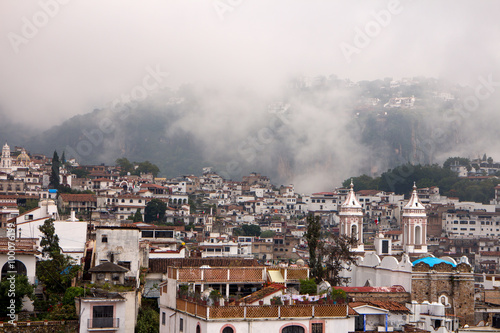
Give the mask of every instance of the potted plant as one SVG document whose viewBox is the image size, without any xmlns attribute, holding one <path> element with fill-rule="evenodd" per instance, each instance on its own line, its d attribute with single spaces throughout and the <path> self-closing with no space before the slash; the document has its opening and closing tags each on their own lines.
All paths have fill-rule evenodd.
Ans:
<svg viewBox="0 0 500 333">
<path fill-rule="evenodd" d="M 259 300 L 259 305 L 261 305 L 261 307 L 264 303 L 264 301 L 263 300 Z"/>
<path fill-rule="evenodd" d="M 283 303 L 281 299 L 281 297 L 277 296 L 271 298 L 271 304 L 274 305 L 283 305 Z"/>
<path fill-rule="evenodd" d="M 183 299 L 186 299 L 188 297 L 188 293 L 189 287 L 188 285 L 181 285 L 179 288 L 179 297 Z"/>
<path fill-rule="evenodd" d="M 347 297 L 347 296 L 344 290 L 332 288 L 331 295 L 332 298 L 335 303 L 343 304 Z"/>
<path fill-rule="evenodd" d="M 217 290 L 216 291 L 215 289 L 211 291 L 209 297 L 212 301 L 215 306 L 218 306 L 220 301 L 221 296 L 222 297 L 221 293 Z"/>
</svg>

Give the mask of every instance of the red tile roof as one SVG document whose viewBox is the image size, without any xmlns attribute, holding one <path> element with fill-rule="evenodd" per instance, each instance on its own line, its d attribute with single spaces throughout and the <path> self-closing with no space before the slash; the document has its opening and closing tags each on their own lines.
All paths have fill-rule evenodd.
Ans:
<svg viewBox="0 0 500 333">
<path fill-rule="evenodd" d="M 372 196 L 377 194 L 383 191 L 375 190 L 361 190 L 356 192 L 356 194 L 363 196 Z"/>
<path fill-rule="evenodd" d="M 391 312 L 406 313 L 411 313 L 411 312 L 404 304 L 394 301 L 370 301 L 368 302 L 350 302 L 349 305 L 350 307 L 355 308 L 361 306 L 367 305 L 372 306 L 391 311 Z"/>
<path fill-rule="evenodd" d="M 403 286 L 382 287 L 346 287 L 338 286 L 335 288 L 344 290 L 346 293 L 363 292 L 367 293 L 372 292 L 406 292 L 406 291 Z"/>
<path fill-rule="evenodd" d="M 284 285 L 278 284 L 272 284 L 259 290 L 243 298 L 239 301 L 247 303 L 252 303 L 262 299 L 279 291 L 285 289 Z"/>
<path fill-rule="evenodd" d="M 23 238 L 19 239 L 15 239 L 15 249 L 16 253 L 29 254 L 33 254 L 38 253 L 37 249 L 36 248 L 36 239 L 32 238 Z M 8 247 L 9 243 L 13 243 L 6 237 L 2 237 L 1 239 L 0 237 L 0 253 L 8 253 L 9 249 Z"/>
<path fill-rule="evenodd" d="M 63 193 L 59 195 L 64 202 L 85 202 L 89 201 L 92 202 L 96 202 L 96 195 L 94 194 L 75 194 L 67 193 Z"/>
</svg>

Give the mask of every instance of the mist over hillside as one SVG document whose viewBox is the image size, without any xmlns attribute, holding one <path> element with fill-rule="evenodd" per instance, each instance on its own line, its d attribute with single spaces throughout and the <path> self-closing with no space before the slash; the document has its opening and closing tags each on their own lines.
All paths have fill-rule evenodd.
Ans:
<svg viewBox="0 0 500 333">
<path fill-rule="evenodd" d="M 163 89 L 143 100 L 107 106 L 84 115 L 78 115 L 42 133 L 24 137 L 9 124 L 10 132 L 3 131 L 3 138 L 13 144 L 24 145 L 31 153 L 39 152 L 51 155 L 54 149 L 65 152 L 67 157 L 76 157 L 81 164 L 113 163 L 117 158 L 125 157 L 133 161 L 148 160 L 158 165 L 163 176 L 172 177 L 183 174 L 200 174 L 202 167 L 211 166 L 225 178 L 236 180 L 253 171 L 268 175 L 275 184 L 294 183 L 300 192 L 308 192 L 332 189 L 347 177 L 360 174 L 379 175 L 386 170 L 405 163 L 420 164 L 442 163 L 449 156 L 475 157 L 487 151 L 494 156 L 498 135 L 494 124 L 496 99 L 481 101 L 473 111 L 464 108 L 464 102 L 474 95 L 473 89 L 431 79 L 417 78 L 395 81 L 390 79 L 354 82 L 330 76 L 324 77 L 291 79 L 281 91 L 263 97 L 261 93 L 235 86 L 231 91 L 197 85 L 186 85 L 175 90 Z M 396 97 L 414 97 L 414 104 L 410 106 L 398 106 Z M 479 117 L 492 120 L 487 122 L 478 121 Z"/>
</svg>

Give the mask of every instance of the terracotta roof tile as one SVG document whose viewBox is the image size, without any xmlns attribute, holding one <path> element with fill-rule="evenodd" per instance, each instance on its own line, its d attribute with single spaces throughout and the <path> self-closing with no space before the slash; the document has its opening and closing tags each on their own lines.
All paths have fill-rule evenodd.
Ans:
<svg viewBox="0 0 500 333">
<path fill-rule="evenodd" d="M 61 199 L 65 202 L 76 202 L 74 201 L 83 202 L 88 201 L 92 202 L 96 202 L 96 198 L 95 194 L 77 194 L 65 193 L 61 193 L 60 195 Z"/>
<path fill-rule="evenodd" d="M 272 284 L 257 291 L 243 298 L 239 301 L 247 303 L 252 303 L 272 294 L 284 289 L 286 288 L 282 285 L 278 284 Z"/>
</svg>

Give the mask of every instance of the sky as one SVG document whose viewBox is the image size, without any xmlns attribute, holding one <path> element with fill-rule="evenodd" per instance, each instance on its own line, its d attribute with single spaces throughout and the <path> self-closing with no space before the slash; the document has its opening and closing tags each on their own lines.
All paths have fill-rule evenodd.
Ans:
<svg viewBox="0 0 500 333">
<path fill-rule="evenodd" d="M 354 81 L 419 76 L 443 78 L 459 83 L 474 85 L 478 77 L 498 73 L 500 54 L 500 22 L 496 17 L 500 10 L 500 1 L 405 1 L 205 0 L 167 0 L 151 1 L 43 0 L 37 1 L 5 0 L 0 3 L 0 115 L 18 122 L 29 122 L 41 129 L 56 125 L 76 114 L 86 113 L 132 93 L 140 93 L 146 79 L 150 92 L 159 86 L 176 87 L 185 83 L 195 83 L 210 86 L 226 87 L 244 86 L 263 96 L 277 89 L 291 76 L 303 75 L 310 76 L 334 74 Z M 157 82 L 147 76 L 156 71 L 160 73 Z"/>
</svg>

